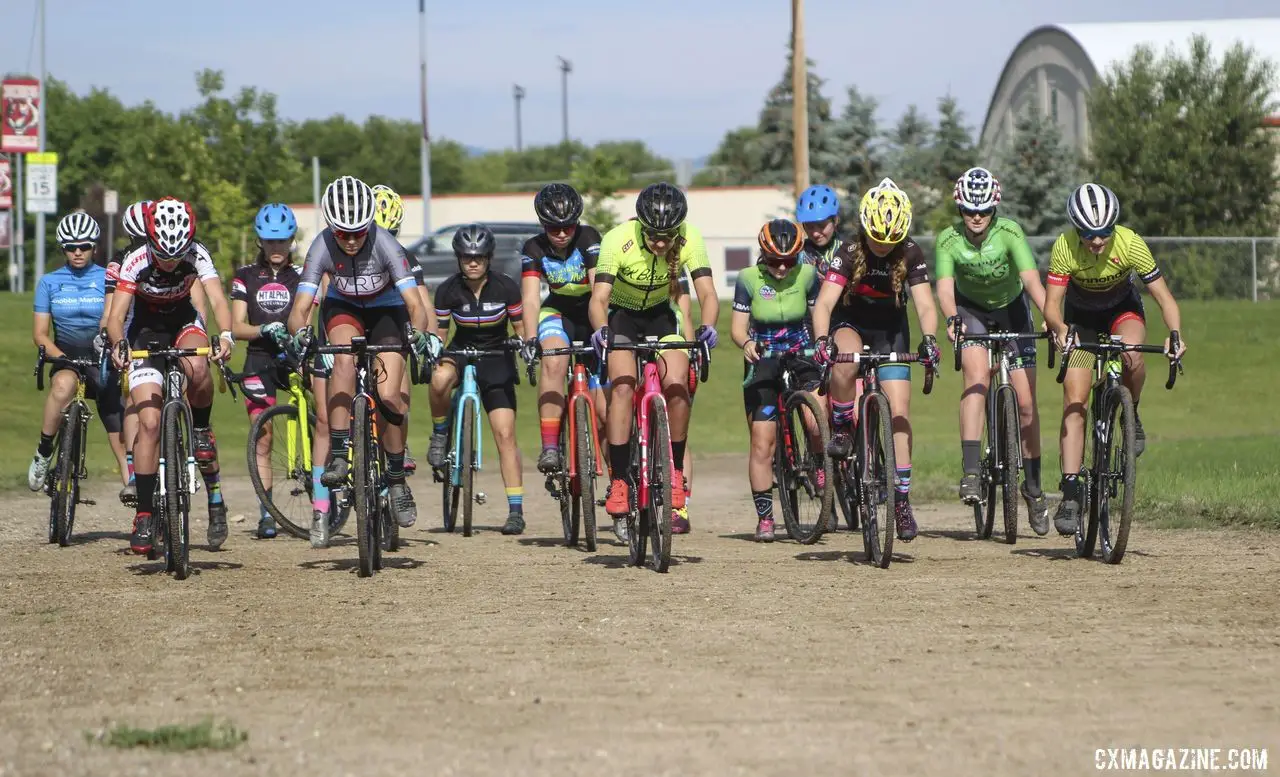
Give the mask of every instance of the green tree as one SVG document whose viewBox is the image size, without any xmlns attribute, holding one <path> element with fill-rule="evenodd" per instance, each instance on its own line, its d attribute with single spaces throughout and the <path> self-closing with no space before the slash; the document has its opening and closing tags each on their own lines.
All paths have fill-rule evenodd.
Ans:
<svg viewBox="0 0 1280 777">
<path fill-rule="evenodd" d="M 887 134 L 888 144 L 886 169 L 890 171 L 889 175 L 911 198 L 914 214 L 924 214 L 935 208 L 942 199 L 936 180 L 937 155 L 934 143 L 934 128 L 913 103 L 907 110 L 892 129 Z"/>
<path fill-rule="evenodd" d="M 949 95 L 940 99 L 938 105 L 939 120 L 935 135 L 935 165 L 934 176 L 939 187 L 945 192 L 950 192 L 955 182 L 963 172 L 975 165 L 975 146 L 971 128 L 965 124 L 965 118 L 955 99 Z"/>
<path fill-rule="evenodd" d="M 1075 151 L 1064 142 L 1057 124 L 1050 118 L 1041 116 L 1029 105 L 1018 117 L 1011 146 L 998 156 L 999 161 L 993 172 L 1001 182 L 1002 192 L 1001 213 L 1019 222 L 1027 235 L 1052 235 L 1061 230 L 1066 222 L 1065 203 L 1078 178 L 1078 159 Z"/>
<path fill-rule="evenodd" d="M 833 138 L 837 153 L 826 168 L 815 173 L 821 172 L 821 179 L 841 192 L 841 232 L 850 237 L 858 225 L 858 207 L 862 193 L 879 181 L 884 175 L 884 148 L 876 118 L 878 103 L 874 97 L 865 96 L 854 86 L 850 86 L 847 93 L 847 101 L 840 118 L 833 126 Z"/>
<path fill-rule="evenodd" d="M 1089 97 L 1091 172 L 1095 180 L 1112 188 L 1121 199 L 1124 223 L 1147 235 L 1273 235 L 1280 226 L 1275 194 L 1280 185 L 1276 170 L 1276 146 L 1263 127 L 1263 120 L 1278 108 L 1269 98 L 1276 88 L 1277 64 L 1238 44 L 1216 58 L 1204 36 L 1196 36 L 1183 53 L 1172 49 L 1159 58 L 1150 47 L 1142 47 L 1095 86 Z"/>
<path fill-rule="evenodd" d="M 629 184 L 632 174 L 627 168 L 624 160 L 614 148 L 597 147 L 576 162 L 570 182 L 584 198 L 583 221 L 596 228 L 603 234 L 617 225 L 620 221 L 609 204 L 617 199 L 618 192 Z"/>
<path fill-rule="evenodd" d="M 752 173 L 750 183 L 771 184 L 791 184 L 794 175 L 793 120 L 794 91 L 791 47 L 788 46 L 786 64 L 782 78 L 768 93 L 757 124 L 758 133 L 751 144 L 751 157 L 756 166 Z M 814 71 L 812 62 L 807 61 L 807 102 L 810 169 L 815 170 L 828 170 L 838 165 L 839 151 L 832 134 L 832 110 L 830 100 L 822 94 L 823 80 Z"/>
<path fill-rule="evenodd" d="M 746 126 L 728 131 L 717 148 L 710 156 L 706 166 L 694 176 L 694 185 L 701 186 L 728 185 L 742 185 L 754 182 L 760 164 L 756 153 L 761 131 L 755 126 Z"/>
</svg>

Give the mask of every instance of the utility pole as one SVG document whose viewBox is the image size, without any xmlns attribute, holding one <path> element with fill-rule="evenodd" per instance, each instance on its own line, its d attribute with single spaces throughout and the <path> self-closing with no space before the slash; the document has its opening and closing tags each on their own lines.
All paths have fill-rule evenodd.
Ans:
<svg viewBox="0 0 1280 777">
<path fill-rule="evenodd" d="M 426 52 L 427 46 L 425 0 L 419 0 L 420 20 L 420 92 L 422 135 L 420 156 L 421 162 L 421 178 L 423 219 L 422 236 L 430 234 L 431 228 L 430 207 L 431 203 L 430 144 L 428 125 L 427 79 Z"/>
<path fill-rule="evenodd" d="M 522 150 L 521 111 L 521 101 L 525 98 L 526 94 L 525 89 L 519 85 L 513 85 L 513 94 L 515 106 L 515 126 L 516 150 L 519 154 Z"/>
<path fill-rule="evenodd" d="M 803 27 L 803 0 L 792 0 L 792 26 L 793 126 L 794 185 L 797 195 L 810 186 L 809 151 L 809 129 L 807 103 L 807 62 L 805 57 Z"/>
<path fill-rule="evenodd" d="M 568 118 L 567 83 L 568 75 L 572 70 L 571 62 L 562 57 L 558 57 L 560 64 L 560 68 L 562 75 L 562 142 L 566 144 L 569 142 Z"/>
<path fill-rule="evenodd" d="M 39 152 L 43 154 L 46 150 L 46 130 L 49 115 L 46 58 L 46 0 L 39 0 L 40 71 L 40 118 L 38 128 L 38 136 Z M 40 211 L 36 216 L 36 239 L 35 243 L 36 257 L 34 281 L 37 284 L 44 273 L 46 254 L 46 214 Z"/>
</svg>

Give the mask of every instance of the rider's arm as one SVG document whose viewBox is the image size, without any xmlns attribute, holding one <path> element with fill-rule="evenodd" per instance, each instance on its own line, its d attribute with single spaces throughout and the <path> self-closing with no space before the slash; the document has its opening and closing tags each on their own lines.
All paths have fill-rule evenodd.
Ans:
<svg viewBox="0 0 1280 777">
<path fill-rule="evenodd" d="M 812 319 L 815 339 L 828 336 L 830 332 L 830 323 L 831 315 L 844 289 L 843 284 L 831 281 L 829 272 L 828 279 L 822 285 L 812 311 Z"/>
<path fill-rule="evenodd" d="M 609 312 L 608 310 L 619 262 L 622 257 L 621 247 L 614 238 L 616 230 L 604 237 L 599 250 L 588 309 L 589 320 L 593 330 L 598 330 L 608 325 Z"/>
<path fill-rule="evenodd" d="M 315 299 L 322 298 L 327 289 L 328 273 L 331 269 L 332 263 L 322 235 L 318 235 L 313 241 L 307 252 L 291 311 L 287 323 L 288 332 L 295 334 L 310 323 Z"/>
<path fill-rule="evenodd" d="M 44 346 L 48 356 L 64 356 L 63 352 L 57 348 L 50 334 L 52 320 L 49 284 L 42 279 L 37 286 L 34 303 L 33 342 L 37 347 Z"/>
<path fill-rule="evenodd" d="M 741 348 L 751 339 L 749 335 L 752 294 L 751 290 L 741 273 L 736 281 L 732 308 L 730 336 L 735 345 Z"/>
<path fill-rule="evenodd" d="M 945 318 L 949 320 L 957 315 L 957 307 L 955 299 L 955 281 L 953 277 L 947 277 L 945 278 L 939 278 L 936 283 L 937 289 L 937 294 L 939 306 Z"/>
<path fill-rule="evenodd" d="M 1020 227 L 1011 224 L 1010 229 L 1014 234 L 1011 247 L 1011 254 L 1014 265 L 1022 281 L 1024 288 L 1034 304 L 1043 314 L 1045 301 L 1045 293 L 1039 270 L 1029 245 Z"/>
<path fill-rule="evenodd" d="M 904 256 L 907 267 L 907 281 L 920 324 L 923 336 L 936 336 L 938 324 L 936 307 L 931 286 L 925 257 L 923 252 L 915 242 L 908 241 Z"/>
<path fill-rule="evenodd" d="M 110 343 L 114 344 L 124 339 L 125 335 L 125 321 L 134 301 L 134 296 L 131 288 L 118 287 L 113 294 L 111 313 L 107 322 L 108 338 Z"/>
<path fill-rule="evenodd" d="M 536 333 L 538 328 L 538 319 L 540 314 L 541 294 L 541 277 L 536 272 L 531 274 L 527 270 L 522 274 L 521 283 L 522 309 L 521 324 L 521 332 Z"/>
<path fill-rule="evenodd" d="M 431 323 L 427 309 L 422 305 L 419 287 L 415 284 L 400 287 L 400 292 L 405 304 L 409 320 L 414 329 L 425 332 L 431 331 L 429 327 Z"/>
<path fill-rule="evenodd" d="M 953 229 L 947 229 L 938 239 L 935 248 L 935 273 L 938 301 L 943 314 L 948 319 L 957 315 L 957 308 L 955 300 L 955 282 L 954 259 L 950 250 L 951 242 L 960 238 Z"/>
<path fill-rule="evenodd" d="M 700 233 L 688 224 L 685 235 L 687 241 L 681 250 L 681 262 L 687 270 L 695 293 L 699 301 L 702 325 L 715 328 L 719 314 L 719 302 L 704 241 Z"/>
<path fill-rule="evenodd" d="M 261 336 L 261 326 L 250 325 L 248 317 L 249 310 L 247 286 L 238 272 L 232 282 L 230 298 L 232 321 L 231 331 L 236 339 L 246 341 L 255 339 Z"/>
<path fill-rule="evenodd" d="M 1158 278 L 1146 283 L 1146 289 L 1160 306 L 1162 317 L 1166 326 L 1170 330 L 1181 330 L 1180 310 L 1176 301 L 1166 282 L 1163 278 Z"/>
<path fill-rule="evenodd" d="M 448 342 L 448 332 L 452 314 L 451 309 L 448 305 L 448 296 L 454 283 L 456 276 L 447 280 L 437 288 L 433 310 L 437 335 L 443 342 Z"/>
<path fill-rule="evenodd" d="M 680 314 L 682 328 L 681 335 L 688 341 L 694 340 L 694 327 L 692 319 L 691 301 L 688 293 L 685 289 L 685 283 L 680 283 L 680 293 L 676 296 L 675 303 Z"/>
<path fill-rule="evenodd" d="M 1063 345 L 1067 329 L 1063 316 L 1063 304 L 1074 264 L 1067 236 L 1064 232 L 1057 238 L 1051 250 L 1050 264 L 1044 305 L 1042 312 L 1049 329 L 1057 335 L 1059 346 Z"/>
<path fill-rule="evenodd" d="M 222 288 L 220 279 L 215 275 L 211 278 L 202 278 L 201 283 L 213 312 L 213 317 L 218 327 L 219 334 L 231 331 L 232 320 L 229 305 Z"/>
<path fill-rule="evenodd" d="M 536 332 L 536 323 L 532 330 L 526 329 L 523 317 L 524 311 L 521 288 L 515 281 L 505 274 L 496 275 L 505 290 L 505 302 L 507 310 L 507 316 L 516 336 L 522 340 L 526 337 L 526 332 Z"/>
</svg>

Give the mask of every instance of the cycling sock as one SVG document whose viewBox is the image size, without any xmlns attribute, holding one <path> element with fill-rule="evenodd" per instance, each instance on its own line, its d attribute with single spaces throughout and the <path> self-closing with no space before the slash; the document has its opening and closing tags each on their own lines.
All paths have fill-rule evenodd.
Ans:
<svg viewBox="0 0 1280 777">
<path fill-rule="evenodd" d="M 1025 459 L 1025 481 L 1029 487 L 1033 487 L 1034 491 L 1038 493 L 1041 489 L 1041 457 L 1029 457 Z"/>
<path fill-rule="evenodd" d="M 135 474 L 133 452 L 130 450 L 126 452 L 126 464 L 128 472 L 128 477 L 129 483 L 135 483 Z"/>
<path fill-rule="evenodd" d="M 752 495 L 758 519 L 771 519 L 773 514 L 773 499 L 771 490 L 757 491 L 753 490 Z"/>
<path fill-rule="evenodd" d="M 313 509 L 326 514 L 330 508 L 330 492 L 328 488 L 322 484 L 321 479 L 324 470 L 324 466 L 313 466 L 312 471 L 312 477 Z"/>
<path fill-rule="evenodd" d="M 141 514 L 152 514 L 154 507 L 154 495 L 158 477 L 156 473 L 147 474 L 136 473 L 137 503 L 136 513 Z"/>
<path fill-rule="evenodd" d="M 901 495 L 908 495 L 910 490 L 912 467 L 900 467 L 896 469 L 896 491 Z"/>
<path fill-rule="evenodd" d="M 397 454 L 388 452 L 386 455 L 387 467 L 386 476 L 387 480 L 390 485 L 397 485 L 405 483 L 405 471 L 404 467 L 405 455 L 403 451 Z"/>
<path fill-rule="evenodd" d="M 192 419 L 193 427 L 199 430 L 208 430 L 210 426 L 210 421 L 212 405 L 204 407 L 191 407 Z"/>
<path fill-rule="evenodd" d="M 270 520 L 274 520 L 267 506 L 267 502 L 272 500 L 272 488 L 263 489 L 267 500 L 263 502 L 260 505 L 261 520 L 265 521 Z"/>
<path fill-rule="evenodd" d="M 1079 499 L 1079 491 L 1080 483 L 1078 474 L 1071 474 L 1063 473 L 1061 485 L 1063 499 Z"/>
<path fill-rule="evenodd" d="M 832 401 L 832 415 L 835 427 L 846 432 L 852 423 L 856 406 L 856 402 L 844 402 Z"/>
<path fill-rule="evenodd" d="M 976 475 L 980 473 L 980 451 L 981 445 L 979 440 L 961 440 L 962 458 L 962 470 L 965 475 Z"/>
<path fill-rule="evenodd" d="M 438 434 L 443 435 L 447 433 L 448 429 L 448 416 L 432 416 L 433 430 L 433 434 Z"/>
<path fill-rule="evenodd" d="M 220 481 L 220 471 L 218 472 L 202 473 L 208 495 L 208 505 L 222 504 L 223 500 Z"/>
<path fill-rule="evenodd" d="M 54 435 L 47 435 L 41 432 L 37 452 L 42 458 L 48 458 L 53 453 Z"/>
<path fill-rule="evenodd" d="M 625 444 L 617 445 L 610 443 L 609 448 L 610 469 L 614 479 L 623 479 L 629 468 L 630 464 L 630 448 L 629 444 Z"/>
<path fill-rule="evenodd" d="M 559 416 L 551 418 L 542 418 L 540 421 L 540 427 L 543 450 L 558 447 L 560 434 L 561 420 Z"/>
<path fill-rule="evenodd" d="M 523 514 L 523 486 L 505 489 L 509 508 L 509 513 Z"/>
<path fill-rule="evenodd" d="M 671 443 L 672 458 L 677 475 L 681 476 L 685 451 L 687 443 L 687 439 L 678 441 L 673 440 Z"/>
<path fill-rule="evenodd" d="M 348 444 L 350 437 L 350 429 L 340 429 L 342 430 L 330 428 L 330 435 L 331 451 L 334 458 L 346 460 L 348 457 Z"/>
</svg>

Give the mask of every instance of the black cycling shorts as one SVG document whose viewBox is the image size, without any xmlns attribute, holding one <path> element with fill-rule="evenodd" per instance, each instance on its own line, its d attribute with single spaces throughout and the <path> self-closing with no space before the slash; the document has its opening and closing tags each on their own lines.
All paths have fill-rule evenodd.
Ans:
<svg viewBox="0 0 1280 777">
<path fill-rule="evenodd" d="M 832 335 L 841 328 L 850 328 L 858 334 L 864 346 L 870 346 L 871 353 L 910 353 L 910 323 L 905 310 L 890 318 L 879 317 L 875 318 L 866 317 L 861 311 L 852 314 L 847 308 L 838 308 L 832 315 L 830 330 Z M 910 368 L 904 363 L 887 363 L 877 366 L 877 375 L 881 381 L 910 379 Z M 853 321 L 854 316 L 861 318 L 858 322 Z"/>
<path fill-rule="evenodd" d="M 654 337 L 663 340 L 683 340 L 683 336 L 678 336 L 679 331 L 677 313 L 669 304 L 660 304 L 646 310 L 639 311 L 618 307 L 611 308 L 609 316 L 609 324 L 615 343 L 632 343 L 644 341 L 646 337 Z"/>
<path fill-rule="evenodd" d="M 403 305 L 391 306 L 364 307 L 341 300 L 326 297 L 321 306 L 321 318 L 326 335 L 338 325 L 353 325 L 367 340 L 370 345 L 395 345 L 404 343 L 404 330 L 409 321 L 407 308 Z"/>
<path fill-rule="evenodd" d="M 246 358 L 242 371 L 245 377 L 241 383 L 246 407 L 251 412 L 259 412 L 275 403 L 276 392 L 288 390 L 290 371 L 287 365 L 275 356 L 263 351 L 251 350 L 246 353 Z"/>
<path fill-rule="evenodd" d="M 487 413 L 499 409 L 510 409 L 515 412 L 517 406 L 515 387 L 517 376 L 515 358 L 512 354 L 504 356 L 491 356 L 475 359 L 476 381 L 483 407 Z M 462 375 L 468 360 L 453 356 L 443 356 L 440 361 L 453 364 L 457 372 L 458 387 L 461 387 Z M 461 348 L 469 345 L 479 348 L 486 346 L 476 343 L 457 342 L 457 338 L 447 346 L 451 348 Z"/>
<path fill-rule="evenodd" d="M 98 416 L 108 433 L 117 433 L 121 432 L 124 409 L 118 372 L 113 369 L 109 370 L 105 386 L 100 379 L 100 371 L 94 367 L 85 371 L 85 398 L 95 402 Z M 92 346 L 69 347 L 55 342 L 68 359 L 98 359 L 97 354 Z M 72 369 L 64 366 L 55 366 L 50 369 L 50 378 L 59 371 Z"/>
<path fill-rule="evenodd" d="M 1145 322 L 1145 311 L 1141 296 L 1134 287 L 1125 298 L 1112 307 L 1100 310 L 1088 310 L 1077 307 L 1068 300 L 1064 302 L 1064 321 L 1069 325 L 1075 325 L 1080 343 L 1096 343 L 1103 334 L 1114 334 L 1118 326 L 1126 320 L 1136 320 Z M 1094 359 L 1093 354 L 1078 350 L 1072 353 L 1069 366 L 1073 368 L 1092 368 Z"/>
<path fill-rule="evenodd" d="M 744 378 L 743 391 L 745 411 L 751 422 L 770 422 L 776 419 L 779 409 L 778 404 L 782 388 L 781 363 L 775 359 L 767 359 L 753 365 L 744 361 Z M 793 379 L 792 388 L 813 391 L 817 389 L 821 381 L 820 370 L 814 362 L 808 359 L 793 362 Z"/>
<path fill-rule="evenodd" d="M 994 331 L 1003 332 L 1035 334 L 1035 329 L 1030 307 L 1025 292 L 1004 307 L 989 311 L 957 293 L 956 298 L 957 313 L 964 323 L 966 334 L 987 334 Z M 1037 349 L 1035 340 L 1022 340 L 1005 344 L 1010 353 L 1012 369 L 1035 369 Z M 985 347 L 989 343 L 975 342 L 965 342 L 962 348 Z"/>
</svg>

